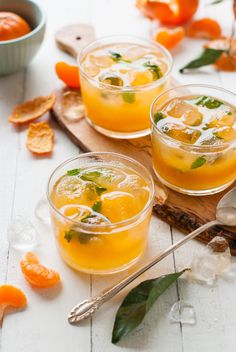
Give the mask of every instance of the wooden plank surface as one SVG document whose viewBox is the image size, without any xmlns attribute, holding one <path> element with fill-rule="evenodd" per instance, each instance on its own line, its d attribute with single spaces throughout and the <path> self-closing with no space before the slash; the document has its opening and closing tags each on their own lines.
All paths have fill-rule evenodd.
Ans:
<svg viewBox="0 0 236 352">
<path fill-rule="evenodd" d="M 18 132 L 7 123 L 6 118 L 12 107 L 21 100 L 44 94 L 60 86 L 60 82 L 56 79 L 53 67 L 55 62 L 61 60 L 73 62 L 71 58 L 57 49 L 54 43 L 54 33 L 60 26 L 78 22 L 91 23 L 96 28 L 96 37 L 111 34 L 133 34 L 148 37 L 156 27 L 141 16 L 135 8 L 133 0 L 69 0 L 65 1 L 39 0 L 46 10 L 48 19 L 47 33 L 43 46 L 31 65 L 25 72 L 0 79 L 0 115 L 1 121 L 0 138 L 1 142 L 0 155 L 1 168 L 0 179 L 0 220 L 1 224 L 0 239 L 0 284 L 7 282 L 17 285 L 23 289 L 28 296 L 29 304 L 27 311 L 8 315 L 4 321 L 0 334 L 0 352 L 41 352 L 48 351 L 67 352 L 141 351 L 150 352 L 154 351 L 171 352 L 222 352 L 235 351 L 236 299 L 235 294 L 236 280 L 219 280 L 215 286 L 209 287 L 182 281 L 178 286 L 173 285 L 153 308 L 149 315 L 142 325 L 121 343 L 121 347 L 113 346 L 110 341 L 114 314 L 124 296 L 124 292 L 110 302 L 90 321 L 86 322 L 79 327 L 73 327 L 67 324 L 66 314 L 72 305 L 116 281 L 120 277 L 115 275 L 110 278 L 100 278 L 78 274 L 68 268 L 61 260 L 54 245 L 52 231 L 49 227 L 38 223 L 34 217 L 33 212 L 35 205 L 45 192 L 47 178 L 54 167 L 67 158 L 78 154 L 78 150 L 56 126 L 56 145 L 52 158 L 33 158 L 25 148 L 26 129 L 22 128 Z M 8 245 L 6 240 L 7 228 L 11 218 L 19 213 L 33 221 L 37 227 L 41 244 L 37 251 L 42 261 L 60 271 L 63 281 L 62 289 L 57 292 L 32 290 L 25 282 L 19 269 L 19 260 L 21 253 L 12 250 L 8 251 Z M 199 52 L 199 42 L 193 42 L 188 40 L 173 52 L 175 56 L 174 77 L 182 83 L 207 83 L 221 85 L 235 91 L 235 74 L 217 73 L 210 69 L 203 73 L 180 75 L 177 70 L 187 61 Z M 141 279 L 152 277 L 181 268 L 189 264 L 194 253 L 202 249 L 202 245 L 195 241 L 190 243 L 164 261 Z M 169 226 L 153 217 L 150 232 L 150 247 L 148 255 L 150 256 L 181 238 L 182 234 L 177 231 L 171 232 Z M 194 305 L 197 315 L 197 323 L 194 327 L 168 323 L 168 312 L 171 306 L 179 297 Z M 208 13 L 213 17 L 219 18 L 228 31 L 232 19 L 229 11 L 230 1 L 212 8 L 202 5 L 198 16 Z"/>
</svg>

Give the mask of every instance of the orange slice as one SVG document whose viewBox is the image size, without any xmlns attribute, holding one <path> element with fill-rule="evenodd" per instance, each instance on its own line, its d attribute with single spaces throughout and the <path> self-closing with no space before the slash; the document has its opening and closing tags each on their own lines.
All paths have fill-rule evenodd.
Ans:
<svg viewBox="0 0 236 352">
<path fill-rule="evenodd" d="M 184 28 L 180 26 L 173 29 L 169 29 L 164 27 L 159 29 L 156 33 L 154 37 L 155 42 L 156 41 L 168 49 L 172 49 L 180 43 L 183 39 L 185 35 L 185 33 Z"/>
<path fill-rule="evenodd" d="M 46 154 L 51 153 L 53 148 L 54 142 L 54 132 L 52 128 L 45 122 L 41 122 L 37 123 L 30 123 L 27 135 L 27 140 L 26 145 L 29 150 L 33 153 L 40 155 L 41 154 Z"/>
<path fill-rule="evenodd" d="M 40 117 L 50 110 L 53 106 L 55 102 L 55 95 L 51 94 L 52 95 L 38 97 L 33 100 L 25 102 L 16 106 L 11 115 L 9 116 L 8 121 L 15 124 L 21 124 L 32 121 L 39 118 Z"/>
<path fill-rule="evenodd" d="M 35 254 L 31 252 L 27 252 L 22 259 L 20 263 L 22 272 L 25 278 L 32 286 L 40 288 L 46 288 L 51 287 L 59 283 L 60 281 L 60 276 L 57 272 L 42 265 Z"/>
<path fill-rule="evenodd" d="M 23 308 L 27 305 L 27 300 L 25 294 L 19 289 L 13 286 L 9 285 L 4 285 L 0 286 L 0 324 L 1 322 L 3 317 L 4 311 L 6 307 Z"/>
<path fill-rule="evenodd" d="M 70 65 L 64 62 L 58 62 L 57 64 L 56 62 L 55 69 L 56 73 L 59 79 L 63 81 L 68 87 L 73 88 L 78 88 L 80 87 L 79 70 L 77 66 Z"/>
</svg>

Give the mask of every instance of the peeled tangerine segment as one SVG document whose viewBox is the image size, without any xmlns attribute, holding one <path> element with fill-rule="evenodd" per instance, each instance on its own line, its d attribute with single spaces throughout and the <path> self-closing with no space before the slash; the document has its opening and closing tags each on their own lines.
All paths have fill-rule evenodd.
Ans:
<svg viewBox="0 0 236 352">
<path fill-rule="evenodd" d="M 141 209 L 136 199 L 132 194 L 125 192 L 118 191 L 114 191 L 105 194 L 101 196 L 102 204 L 102 213 L 112 222 L 117 222 L 125 220 L 130 218 L 137 214 Z"/>
<path fill-rule="evenodd" d="M 44 288 L 51 287 L 59 283 L 60 281 L 60 276 L 55 270 L 49 269 L 41 264 L 40 263 L 37 257 L 34 253 L 30 252 L 27 252 L 23 257 L 20 263 L 22 272 L 25 278 L 32 286 L 40 288 Z"/>
<path fill-rule="evenodd" d="M 187 103 L 182 100 L 178 99 L 173 99 L 166 108 L 166 110 L 170 116 L 177 118 L 179 118 L 183 116 L 191 111 L 197 111 L 197 109 L 193 106 Z"/>
<path fill-rule="evenodd" d="M 48 96 L 43 96 L 35 98 L 34 100 L 28 101 L 16 106 L 12 113 L 8 118 L 9 122 L 11 122 L 17 124 L 22 124 L 26 122 L 32 121 L 40 117 L 50 110 L 53 106 L 55 102 L 55 95 L 52 94 Z"/>
<path fill-rule="evenodd" d="M 167 126 L 166 127 L 170 129 L 166 132 L 166 134 L 174 139 L 181 141 L 185 143 L 193 144 L 197 141 L 201 134 L 201 132 L 197 130 L 188 128 L 180 125 L 172 124 L 167 124 L 163 127 Z"/>
<path fill-rule="evenodd" d="M 222 139 L 227 142 L 231 141 L 236 139 L 236 131 L 235 129 L 231 127 L 226 127 L 228 128 L 225 128 L 216 132 L 216 136 L 221 139 Z"/>
<path fill-rule="evenodd" d="M 130 61 L 134 61 L 140 59 L 146 55 L 147 51 L 146 49 L 139 46 L 134 46 L 127 49 L 122 56 L 122 59 L 125 60 Z"/>
<path fill-rule="evenodd" d="M 111 66 L 114 62 L 114 61 L 110 56 L 106 55 L 102 55 L 98 53 L 94 54 L 90 54 L 89 58 L 92 63 L 100 68 L 107 68 Z"/>
<path fill-rule="evenodd" d="M 129 74 L 130 78 L 130 82 L 131 86 L 138 86 L 148 84 L 152 82 L 153 82 L 153 75 L 151 71 L 150 70 L 146 70 L 144 71 L 130 71 Z"/>
<path fill-rule="evenodd" d="M 53 148 L 54 142 L 54 132 L 52 128 L 45 122 L 41 122 L 37 123 L 31 123 L 28 130 L 27 137 L 26 145 L 28 149 L 29 150 L 33 153 L 38 154 L 46 154 L 51 153 Z"/>
<path fill-rule="evenodd" d="M 6 307 L 22 308 L 26 307 L 27 303 L 27 300 L 25 295 L 21 290 L 14 286 L 10 285 L 3 285 L 1 286 L 0 287 L 0 324 L 1 322 L 3 317 L 4 311 Z"/>
</svg>

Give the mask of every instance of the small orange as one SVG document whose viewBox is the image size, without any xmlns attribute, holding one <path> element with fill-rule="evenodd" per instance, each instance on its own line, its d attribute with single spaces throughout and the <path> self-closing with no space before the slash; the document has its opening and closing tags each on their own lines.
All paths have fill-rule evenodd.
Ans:
<svg viewBox="0 0 236 352">
<path fill-rule="evenodd" d="M 225 50 L 219 58 L 214 64 L 214 65 L 218 70 L 231 72 L 236 71 L 236 38 L 232 39 L 228 37 L 223 37 L 223 38 L 212 40 L 206 44 L 205 45 L 204 47 L 209 48 L 217 49 L 221 50 Z"/>
<path fill-rule="evenodd" d="M 25 35 L 31 31 L 31 29 L 28 23 L 20 16 L 14 13 L 10 12 L 6 12 L 0 11 L 0 41 L 12 40 Z"/>
<path fill-rule="evenodd" d="M 27 252 L 23 257 L 20 263 L 22 272 L 26 280 L 33 286 L 40 288 L 45 288 L 53 286 L 59 283 L 60 281 L 60 277 L 59 273 L 40 264 L 39 260 L 35 254 L 31 252 Z"/>
<path fill-rule="evenodd" d="M 196 20 L 190 23 L 189 27 L 187 29 L 187 36 L 194 38 L 209 39 L 209 40 L 213 39 L 217 39 L 221 37 L 221 28 L 218 22 L 215 20 L 206 17 L 198 20 Z"/>
<path fill-rule="evenodd" d="M 11 285 L 3 285 L 1 286 L 0 287 L 0 321 L 1 323 L 3 317 L 4 311 L 6 307 L 23 308 L 27 305 L 27 300 L 25 294 L 19 289 Z"/>
<path fill-rule="evenodd" d="M 161 27 L 156 33 L 154 37 L 154 40 L 161 44 L 168 49 L 172 49 L 180 43 L 183 39 L 185 35 L 185 32 L 183 27 L 177 27 L 173 29 L 169 29 L 165 27 Z"/>
</svg>

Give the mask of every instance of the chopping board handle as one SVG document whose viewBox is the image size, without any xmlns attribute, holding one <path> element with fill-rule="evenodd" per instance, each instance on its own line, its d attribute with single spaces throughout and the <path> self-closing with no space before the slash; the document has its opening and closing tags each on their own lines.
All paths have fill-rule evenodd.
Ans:
<svg viewBox="0 0 236 352">
<path fill-rule="evenodd" d="M 91 25 L 85 24 L 76 24 L 72 25 L 69 25 L 61 28 L 56 32 L 55 37 L 56 43 L 59 48 L 63 51 L 71 55 L 76 58 L 80 52 L 82 48 L 86 46 L 95 39 L 95 33 L 94 29 Z"/>
</svg>

